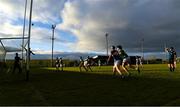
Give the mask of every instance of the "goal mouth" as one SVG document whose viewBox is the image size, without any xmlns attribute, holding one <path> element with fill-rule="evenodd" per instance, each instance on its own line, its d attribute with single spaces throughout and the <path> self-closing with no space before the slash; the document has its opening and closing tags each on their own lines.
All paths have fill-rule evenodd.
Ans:
<svg viewBox="0 0 180 107">
<path fill-rule="evenodd" d="M 24 49 L 26 46 L 28 39 L 27 37 L 21 38 L 23 37 L 11 37 L 7 38 L 0 38 L 0 61 L 1 63 L 5 63 L 6 61 L 6 57 L 8 53 L 12 53 L 10 54 L 16 53 L 18 53 L 22 56 L 20 57 L 25 57 L 25 55 L 23 51 L 24 51 Z M 23 43 L 25 44 L 22 44 Z"/>
</svg>

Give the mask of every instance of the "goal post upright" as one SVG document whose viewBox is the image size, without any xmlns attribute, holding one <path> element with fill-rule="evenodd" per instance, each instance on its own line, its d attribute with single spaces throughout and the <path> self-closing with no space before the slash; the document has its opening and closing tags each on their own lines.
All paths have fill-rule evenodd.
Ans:
<svg viewBox="0 0 180 107">
<path fill-rule="evenodd" d="M 31 33 L 31 29 L 32 21 L 31 23 L 32 16 L 32 12 L 33 0 L 31 0 L 30 7 L 30 11 L 29 20 L 29 24 L 28 37 L 27 50 L 27 60 L 26 73 L 26 81 L 29 81 L 29 77 L 30 67 L 30 43 Z"/>
</svg>

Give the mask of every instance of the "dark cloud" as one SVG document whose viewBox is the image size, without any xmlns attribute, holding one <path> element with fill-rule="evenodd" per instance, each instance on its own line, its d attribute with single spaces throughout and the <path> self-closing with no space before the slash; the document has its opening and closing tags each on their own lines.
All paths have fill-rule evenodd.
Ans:
<svg viewBox="0 0 180 107">
<path fill-rule="evenodd" d="M 75 1 L 68 2 L 73 8 L 73 12 L 69 13 L 76 14 L 68 19 L 68 20 L 63 17 L 64 22 L 62 24 L 65 28 L 67 30 L 74 32 L 78 37 L 80 42 L 84 41 L 83 46 L 78 43 L 77 44 L 79 50 L 88 49 L 87 52 L 90 48 L 88 47 L 91 46 L 96 50 L 105 50 L 105 41 L 104 43 L 105 35 L 107 31 L 109 34 L 109 39 L 110 45 L 116 45 L 121 44 L 126 49 L 130 52 L 139 52 L 142 41 L 144 38 L 144 46 L 145 52 L 160 52 L 164 51 L 164 45 L 170 46 L 174 46 L 180 52 L 180 47 L 179 43 L 180 39 L 180 7 L 179 9 L 180 1 L 178 0 L 98 0 L 97 2 L 88 0 L 84 0 L 87 2 Z M 75 19 L 81 22 L 75 25 L 72 23 L 67 23 L 66 21 Z M 71 10 L 65 6 L 64 10 L 68 12 Z M 62 16 L 67 16 L 69 15 L 63 12 Z M 87 38 L 85 38 L 81 35 L 86 35 Z M 67 27 L 73 24 L 73 27 Z M 86 40 L 88 38 L 88 42 L 85 42 Z M 90 35 L 94 33 L 96 35 Z M 88 33 L 87 31 L 88 28 Z"/>
</svg>

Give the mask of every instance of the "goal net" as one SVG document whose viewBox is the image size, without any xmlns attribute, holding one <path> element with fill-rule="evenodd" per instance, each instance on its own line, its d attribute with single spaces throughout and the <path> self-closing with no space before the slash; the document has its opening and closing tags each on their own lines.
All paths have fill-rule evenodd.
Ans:
<svg viewBox="0 0 180 107">
<path fill-rule="evenodd" d="M 4 62 L 5 60 L 5 58 L 6 52 L 2 43 L 0 43 L 0 63 Z"/>
<path fill-rule="evenodd" d="M 0 70 L 3 69 L 4 65 L 6 65 L 10 67 L 12 67 L 12 63 L 14 59 L 15 55 L 15 53 L 18 53 L 20 58 L 23 59 L 21 64 L 23 64 L 24 61 L 23 60 L 25 59 L 26 55 L 25 50 L 23 53 L 22 49 L 23 51 L 25 47 L 25 45 L 22 45 L 22 40 L 23 40 L 22 38 L 14 37 L 15 38 L 11 37 L 13 38 L 0 38 Z M 28 43 L 27 42 L 27 39 L 24 39 L 24 44 Z M 22 66 L 23 68 L 23 65 Z"/>
<path fill-rule="evenodd" d="M 0 42 L 0 71 L 4 71 L 3 70 L 5 64 L 5 60 L 6 52 L 4 47 L 1 41 Z"/>
</svg>

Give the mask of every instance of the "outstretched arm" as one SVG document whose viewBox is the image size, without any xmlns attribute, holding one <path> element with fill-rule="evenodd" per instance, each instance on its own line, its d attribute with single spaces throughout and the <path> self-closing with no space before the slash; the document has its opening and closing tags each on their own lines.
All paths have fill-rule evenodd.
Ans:
<svg viewBox="0 0 180 107">
<path fill-rule="evenodd" d="M 31 51 L 29 52 L 34 55 L 36 55 Z"/>
<path fill-rule="evenodd" d="M 36 54 L 34 53 L 33 53 L 30 49 L 30 53 L 34 55 Z M 24 47 L 23 47 L 26 52 L 29 51 Z"/>
</svg>

